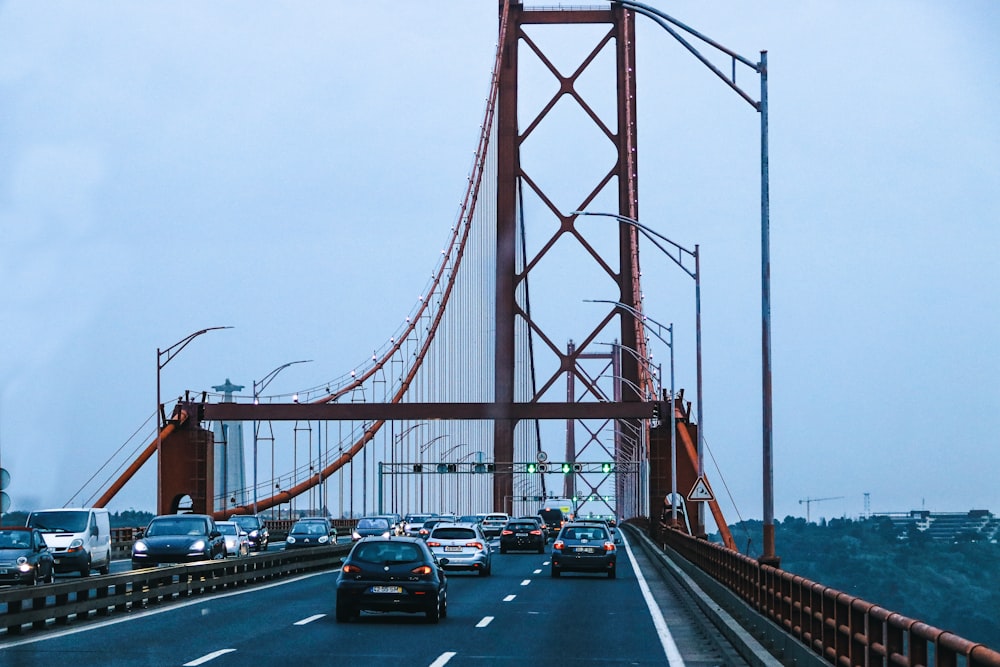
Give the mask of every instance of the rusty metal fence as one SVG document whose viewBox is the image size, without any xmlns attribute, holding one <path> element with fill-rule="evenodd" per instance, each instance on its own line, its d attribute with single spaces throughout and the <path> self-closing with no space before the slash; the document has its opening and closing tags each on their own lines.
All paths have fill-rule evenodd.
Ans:
<svg viewBox="0 0 1000 667">
<path fill-rule="evenodd" d="M 880 607 L 851 595 L 770 566 L 716 544 L 672 530 L 663 530 L 656 539 L 665 550 L 672 550 L 721 583 L 755 610 L 831 664 L 847 667 L 1000 667 L 1000 652 L 924 623 Z"/>
</svg>

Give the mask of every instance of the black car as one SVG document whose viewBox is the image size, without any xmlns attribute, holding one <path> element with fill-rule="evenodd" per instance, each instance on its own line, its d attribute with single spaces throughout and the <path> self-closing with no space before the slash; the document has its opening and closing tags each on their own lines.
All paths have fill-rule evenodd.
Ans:
<svg viewBox="0 0 1000 667">
<path fill-rule="evenodd" d="M 568 523 L 563 526 L 552 547 L 551 566 L 551 577 L 558 577 L 565 571 L 606 573 L 609 578 L 615 578 L 617 569 L 617 549 L 609 529 L 605 526 L 594 523 Z"/>
<path fill-rule="evenodd" d="M 289 549 L 322 546 L 336 546 L 336 530 L 327 522 L 311 519 L 300 519 L 293 524 L 286 537 L 285 549 Z M 331 538 L 331 529 L 334 534 Z"/>
<path fill-rule="evenodd" d="M 234 515 L 229 517 L 229 520 L 236 523 L 247 532 L 251 551 L 266 551 L 269 544 L 269 531 L 263 520 L 257 515 Z"/>
<path fill-rule="evenodd" d="M 447 615 L 447 579 L 443 568 L 448 559 L 436 560 L 423 539 L 391 536 L 387 537 L 369 537 L 357 542 L 343 562 L 336 584 L 336 622 L 346 622 L 358 617 L 361 611 L 424 613 L 429 622 L 436 623 Z"/>
<path fill-rule="evenodd" d="M 54 579 L 54 566 L 53 557 L 39 530 L 25 527 L 0 527 L 0 582 L 18 584 L 52 583 Z"/>
<path fill-rule="evenodd" d="M 374 536 L 389 537 L 393 534 L 393 530 L 389 520 L 383 516 L 367 516 L 359 519 L 352 533 L 352 540 L 355 542 L 365 537 Z"/>
<path fill-rule="evenodd" d="M 510 520 L 501 531 L 499 540 L 500 554 L 513 550 L 529 550 L 544 554 L 547 537 L 540 527 L 538 522 L 526 519 Z"/>
<path fill-rule="evenodd" d="M 154 565 L 183 563 L 226 558 L 226 547 L 224 538 L 210 515 L 196 514 L 159 515 L 152 519 L 146 528 L 142 537 L 133 543 L 132 554 L 132 568 L 140 568 Z"/>
</svg>

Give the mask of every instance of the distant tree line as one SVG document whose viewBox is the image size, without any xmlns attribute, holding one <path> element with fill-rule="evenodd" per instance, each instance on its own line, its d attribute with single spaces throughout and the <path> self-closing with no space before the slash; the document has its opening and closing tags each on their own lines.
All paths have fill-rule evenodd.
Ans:
<svg viewBox="0 0 1000 667">
<path fill-rule="evenodd" d="M 808 523 L 802 518 L 789 516 L 775 525 L 775 552 L 780 557 L 782 569 L 965 638 L 1000 651 L 1000 545 L 983 540 L 976 532 L 966 533 L 949 542 L 933 540 L 922 532 L 898 527 L 886 518 L 822 520 L 818 523 Z M 730 527 L 735 540 L 745 554 L 755 558 L 762 553 L 763 536 L 762 521 L 745 521 Z"/>
</svg>

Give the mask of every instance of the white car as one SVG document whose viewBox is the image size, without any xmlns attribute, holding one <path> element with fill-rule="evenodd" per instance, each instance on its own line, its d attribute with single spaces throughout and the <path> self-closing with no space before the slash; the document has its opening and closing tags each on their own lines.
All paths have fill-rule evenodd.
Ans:
<svg viewBox="0 0 1000 667">
<path fill-rule="evenodd" d="M 227 557 L 243 557 L 248 555 L 250 551 L 249 540 L 249 535 L 240 525 L 233 521 L 220 521 L 215 524 L 222 534 L 225 541 Z"/>
</svg>

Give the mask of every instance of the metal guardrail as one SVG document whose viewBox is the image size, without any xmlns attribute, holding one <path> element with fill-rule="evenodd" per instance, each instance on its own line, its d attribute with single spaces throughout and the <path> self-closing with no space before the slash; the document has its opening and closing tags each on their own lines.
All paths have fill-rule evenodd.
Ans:
<svg viewBox="0 0 1000 667">
<path fill-rule="evenodd" d="M 855 665 L 913 667 L 1000 667 L 1000 652 L 924 623 L 885 609 L 856 597 L 771 566 L 713 543 L 695 538 L 675 530 L 665 529 L 656 538 L 665 550 L 670 549 L 708 574 L 769 620 L 831 664 L 847 666 Z"/>
<path fill-rule="evenodd" d="M 147 568 L 116 574 L 76 578 L 52 584 L 29 587 L 13 587 L 0 590 L 0 625 L 8 636 L 21 634 L 25 629 L 43 629 L 53 622 L 58 626 L 95 617 L 104 617 L 191 597 L 303 573 L 334 568 L 352 545 L 339 545 L 333 548 L 319 547 L 261 553 L 242 558 L 235 558 L 164 567 Z"/>
</svg>

